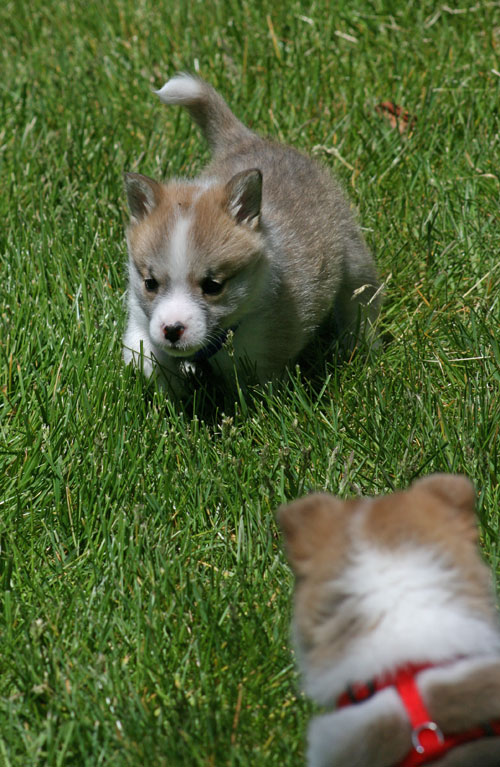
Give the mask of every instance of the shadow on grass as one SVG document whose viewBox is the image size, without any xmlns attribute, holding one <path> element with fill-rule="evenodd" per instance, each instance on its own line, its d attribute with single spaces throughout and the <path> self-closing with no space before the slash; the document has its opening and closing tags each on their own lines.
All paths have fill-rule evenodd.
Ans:
<svg viewBox="0 0 500 767">
<path fill-rule="evenodd" d="M 144 382 L 144 394 L 146 402 L 152 402 L 155 394 L 165 398 L 166 415 L 174 411 L 177 415 L 181 414 L 189 420 L 198 419 L 209 427 L 218 428 L 222 417 L 245 417 L 264 408 L 277 399 L 285 402 L 293 399 L 299 387 L 303 396 L 311 400 L 319 399 L 328 385 L 333 397 L 341 396 L 341 371 L 351 364 L 360 360 L 371 362 L 377 355 L 378 350 L 392 342 L 393 338 L 385 334 L 380 336 L 376 349 L 367 342 L 361 342 L 352 350 L 346 350 L 336 336 L 334 327 L 331 323 L 321 328 L 314 338 L 301 353 L 295 362 L 289 364 L 282 377 L 262 384 L 246 382 L 252 380 L 251 370 L 243 377 L 235 370 L 232 382 L 225 381 L 207 362 L 202 363 L 196 373 L 185 380 L 185 392 L 182 397 L 170 397 L 168 393 L 158 388 L 155 382 Z M 140 372 L 136 371 L 131 374 L 141 378 Z"/>
</svg>

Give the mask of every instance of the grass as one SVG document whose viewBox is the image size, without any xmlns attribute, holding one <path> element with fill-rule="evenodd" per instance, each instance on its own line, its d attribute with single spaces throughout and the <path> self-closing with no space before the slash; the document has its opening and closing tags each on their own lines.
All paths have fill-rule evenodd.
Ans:
<svg viewBox="0 0 500 767">
<path fill-rule="evenodd" d="M 0 164 L 4 190 L 1 196 L 1 368 L 0 577 L 2 649 L 0 664 L 0 766 L 54 765 L 297 765 L 303 762 L 305 728 L 312 708 L 299 691 L 288 640 L 291 582 L 273 517 L 278 504 L 316 487 L 342 495 L 384 493 L 432 471 L 462 471 L 476 481 L 484 554 L 498 573 L 500 374 L 499 172 L 500 8 L 499 2 L 444 4 L 363 0 L 350 2 L 164 2 L 113 0 L 105 4 L 10 1 L 0 9 L 1 75 Z M 198 172 L 208 152 L 183 112 L 163 109 L 149 92 L 177 70 L 198 71 L 222 91 L 240 118 L 257 129 L 311 152 L 316 145 L 335 149 L 335 154 L 314 150 L 342 180 L 359 213 L 387 289 L 381 329 L 390 339 L 374 360 L 358 357 L 340 367 L 322 360 L 313 378 L 293 367 L 285 384 L 257 388 L 235 405 L 209 408 L 204 394 L 184 409 L 145 389 L 143 381 L 120 363 L 126 286 L 122 170 L 138 170 L 157 177 Z M 401 136 L 374 108 L 389 99 L 418 118 L 411 135 Z"/>
</svg>

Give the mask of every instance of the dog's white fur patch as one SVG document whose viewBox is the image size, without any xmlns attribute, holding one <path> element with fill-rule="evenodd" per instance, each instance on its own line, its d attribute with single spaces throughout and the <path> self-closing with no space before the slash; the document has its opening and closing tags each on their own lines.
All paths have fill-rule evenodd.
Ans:
<svg viewBox="0 0 500 767">
<path fill-rule="evenodd" d="M 149 321 L 140 306 L 133 290 L 129 290 L 128 296 L 129 314 L 129 319 L 123 341 L 123 356 L 126 364 L 132 363 L 142 368 L 144 375 L 149 378 L 153 372 L 154 368 L 154 361 L 152 358 L 153 351 L 149 337 Z"/>
<path fill-rule="evenodd" d="M 187 275 L 189 260 L 188 237 L 192 222 L 191 217 L 181 217 L 177 221 L 171 235 L 168 251 L 169 277 L 173 285 L 176 286 L 185 282 Z"/>
<path fill-rule="evenodd" d="M 308 731 L 308 758 L 307 763 L 309 767 L 333 767 L 332 754 L 335 754 L 335 767 L 353 767 L 357 765 L 366 765 L 366 748 L 363 735 L 365 729 L 376 724 L 381 716 L 398 715 L 404 720 L 401 703 L 395 688 L 387 688 L 361 705 L 346 708 L 339 711 L 315 717 L 310 723 Z M 370 767 L 375 767 L 375 762 L 370 758 Z"/>
<path fill-rule="evenodd" d="M 343 659 L 326 668 L 307 666 L 305 682 L 306 690 L 316 701 L 325 704 L 331 703 L 348 683 L 366 680 L 409 662 L 439 663 L 454 657 L 472 655 L 489 655 L 500 651 L 500 642 L 497 630 L 480 616 L 474 616 L 469 608 L 455 598 L 455 590 L 450 587 L 457 574 L 436 552 L 425 548 L 410 548 L 403 550 L 386 552 L 361 543 L 354 549 L 351 562 L 342 575 L 342 591 L 351 595 L 354 604 L 372 628 L 353 642 Z"/>
<path fill-rule="evenodd" d="M 151 317 L 149 332 L 153 343 L 164 349 L 166 353 L 180 356 L 193 353 L 205 343 L 207 329 L 202 310 L 192 298 L 187 290 L 181 288 L 166 296 L 155 308 Z M 164 336 L 163 327 L 178 324 L 184 325 L 185 329 L 180 342 L 175 346 L 170 347 Z"/>
<path fill-rule="evenodd" d="M 187 101 L 191 101 L 200 97 L 202 93 L 202 87 L 198 81 L 190 75 L 181 73 L 168 80 L 160 89 L 155 92 L 163 103 L 168 104 L 181 104 Z"/>
<path fill-rule="evenodd" d="M 168 354 L 175 356 L 181 356 L 192 353 L 202 346 L 205 341 L 207 329 L 203 310 L 193 297 L 191 288 L 187 280 L 190 263 L 189 233 L 193 222 L 192 217 L 180 217 L 176 222 L 169 240 L 167 248 L 167 257 L 170 285 L 167 293 L 156 305 L 149 324 L 149 334 L 152 342 Z M 165 339 L 164 327 L 181 323 L 185 328 L 180 343 L 174 346 Z"/>
</svg>

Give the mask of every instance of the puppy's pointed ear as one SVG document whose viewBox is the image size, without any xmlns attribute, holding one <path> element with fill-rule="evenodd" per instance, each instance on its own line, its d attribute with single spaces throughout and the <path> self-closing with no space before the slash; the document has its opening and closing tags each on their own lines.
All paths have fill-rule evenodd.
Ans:
<svg viewBox="0 0 500 767">
<path fill-rule="evenodd" d="M 153 211 L 158 204 L 161 198 L 161 185 L 152 179 L 141 174 L 131 173 L 124 173 L 125 190 L 127 195 L 128 203 L 133 222 L 139 222 Z"/>
<path fill-rule="evenodd" d="M 457 475 L 441 473 L 437 473 L 420 479 L 413 484 L 413 487 L 421 489 L 431 493 L 449 505 L 457 509 L 475 515 L 475 490 L 473 484 L 465 477 L 461 475 Z"/>
<path fill-rule="evenodd" d="M 233 217 L 237 224 L 245 224 L 253 228 L 258 226 L 260 219 L 262 195 L 262 174 L 260 170 L 256 169 L 249 169 L 241 172 L 232 177 L 230 181 L 226 184 L 225 190 L 227 197 L 227 209 L 230 215 Z"/>
<path fill-rule="evenodd" d="M 347 533 L 347 503 L 330 495 L 317 493 L 310 495 L 293 502 L 289 505 L 280 507 L 277 513 L 278 522 L 283 532 L 287 556 L 291 566 L 296 575 L 303 575 L 309 571 L 310 565 L 321 551 L 327 546 L 333 560 L 337 557 L 341 558 L 341 552 L 346 549 Z"/>
</svg>

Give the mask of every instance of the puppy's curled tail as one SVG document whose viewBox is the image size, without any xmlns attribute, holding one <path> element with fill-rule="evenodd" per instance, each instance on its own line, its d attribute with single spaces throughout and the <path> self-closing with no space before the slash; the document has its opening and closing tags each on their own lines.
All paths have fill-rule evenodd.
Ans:
<svg viewBox="0 0 500 767">
<path fill-rule="evenodd" d="M 228 150 L 233 145 L 253 136 L 250 130 L 243 125 L 233 114 L 223 99 L 214 88 L 202 80 L 188 74 L 182 73 L 171 78 L 161 89 L 156 92 L 162 102 L 168 105 L 172 104 L 184 106 L 201 129 L 213 153 L 218 154 Z"/>
</svg>

